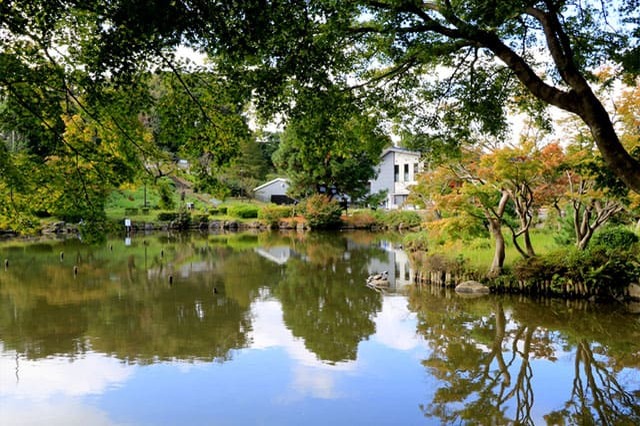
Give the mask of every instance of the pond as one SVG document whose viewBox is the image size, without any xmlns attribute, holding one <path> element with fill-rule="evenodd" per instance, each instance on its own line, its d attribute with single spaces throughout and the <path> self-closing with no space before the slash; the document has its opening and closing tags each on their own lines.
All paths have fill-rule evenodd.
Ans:
<svg viewBox="0 0 640 426">
<path fill-rule="evenodd" d="M 629 314 L 621 306 L 491 295 L 466 299 L 443 289 L 415 286 L 409 258 L 394 242 L 394 235 L 355 232 L 338 234 L 280 233 L 200 235 L 151 234 L 113 240 L 99 246 L 86 246 L 75 240 L 1 243 L 0 257 L 9 261 L 0 271 L 0 424 L 13 425 L 270 425 L 577 424 L 640 424 L 640 317 Z M 369 274 L 389 270 L 391 287 L 377 291 L 364 285 Z"/>
</svg>

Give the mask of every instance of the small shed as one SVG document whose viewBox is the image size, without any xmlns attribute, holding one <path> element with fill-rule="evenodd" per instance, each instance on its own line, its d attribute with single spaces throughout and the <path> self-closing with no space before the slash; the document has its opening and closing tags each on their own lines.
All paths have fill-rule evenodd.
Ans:
<svg viewBox="0 0 640 426">
<path fill-rule="evenodd" d="M 290 184 L 288 179 L 284 178 L 276 178 L 253 189 L 254 197 L 259 200 L 265 202 L 273 202 L 277 204 L 288 204 L 293 203 L 294 200 L 287 196 L 288 189 Z"/>
</svg>

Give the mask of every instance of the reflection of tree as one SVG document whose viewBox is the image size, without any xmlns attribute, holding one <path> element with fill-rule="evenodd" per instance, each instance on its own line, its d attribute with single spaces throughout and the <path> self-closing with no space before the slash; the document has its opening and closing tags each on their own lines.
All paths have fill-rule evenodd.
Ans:
<svg viewBox="0 0 640 426">
<path fill-rule="evenodd" d="M 228 359 L 231 350 L 246 346 L 251 325 L 247 297 L 242 293 L 251 291 L 250 286 L 234 286 L 231 296 L 227 295 L 224 269 L 226 260 L 236 257 L 247 259 L 246 254 L 229 249 L 225 243 L 209 245 L 208 241 L 191 238 L 173 238 L 137 240 L 125 248 L 120 242 L 112 242 L 115 248 L 86 247 L 71 243 L 51 243 L 55 248 L 45 250 L 42 246 L 11 251 L 11 266 L 0 278 L 0 334 L 6 348 L 12 348 L 34 359 L 55 354 L 73 354 L 91 349 L 113 354 L 119 358 L 139 362 L 146 362 L 156 359 Z M 75 278 L 71 269 L 74 264 L 79 265 L 79 273 Z M 175 274 L 174 286 L 168 283 L 168 274 Z M 62 250 L 66 253 L 63 260 L 59 254 Z"/>
<path fill-rule="evenodd" d="M 143 362 L 176 358 L 182 359 L 225 360 L 229 358 L 231 350 L 246 347 L 248 343 L 247 333 L 251 327 L 250 318 L 247 308 L 242 308 L 226 295 L 221 284 L 217 294 L 212 292 L 212 287 L 202 284 L 196 279 L 184 279 L 170 287 L 166 286 L 155 291 L 150 291 L 143 297 L 127 297 L 119 301 L 111 299 L 103 302 L 96 308 L 95 319 L 91 321 L 88 333 L 92 339 L 94 349 L 115 355 L 121 359 Z"/>
<path fill-rule="evenodd" d="M 448 295 L 443 298 L 439 291 L 424 292 L 416 291 L 410 295 L 410 307 L 418 312 L 418 330 L 429 341 L 433 351 L 423 363 L 444 385 L 436 390 L 433 400 L 422 408 L 426 416 L 439 418 L 444 424 L 482 421 L 489 424 L 534 424 L 533 411 L 535 399 L 533 381 L 535 369 L 532 359 L 555 360 L 557 348 L 561 345 L 568 351 L 576 351 L 576 365 L 573 391 L 564 409 L 548 413 L 545 417 L 550 424 L 640 424 L 639 399 L 619 384 L 620 361 L 638 349 L 637 331 L 627 328 L 622 335 L 609 315 L 600 315 L 596 312 L 585 310 L 580 316 L 581 323 L 574 325 L 566 318 L 577 319 L 576 313 L 566 306 L 552 304 L 550 309 L 542 310 L 540 305 L 523 298 L 517 303 L 511 298 L 464 299 Z M 598 340 L 597 351 L 592 350 L 588 342 Z M 567 342 L 576 338 L 575 346 Z"/>
<path fill-rule="evenodd" d="M 305 346 L 322 360 L 333 362 L 355 359 L 359 342 L 375 332 L 375 325 L 371 317 L 382 308 L 380 296 L 366 288 L 365 284 L 368 257 L 366 249 L 346 251 L 346 239 L 335 236 L 326 239 L 319 236 L 315 236 L 297 246 L 307 260 L 293 259 L 287 264 L 286 275 L 275 291 L 282 304 L 284 320 L 295 336 L 304 339 Z"/>
<path fill-rule="evenodd" d="M 615 374 L 607 368 L 605 364 L 597 360 L 597 356 L 588 341 L 582 340 L 577 344 L 575 362 L 575 373 L 571 397 L 565 404 L 564 409 L 548 414 L 545 418 L 549 423 L 560 419 L 568 419 L 574 424 L 630 425 L 640 425 L 640 399 L 625 389 L 619 382 Z"/>
<path fill-rule="evenodd" d="M 429 324 L 435 325 L 425 330 L 434 350 L 431 356 L 422 363 L 431 369 L 436 377 L 448 385 L 436 391 L 433 402 L 423 409 L 426 415 L 439 417 L 444 423 L 469 422 L 481 418 L 490 424 L 504 424 L 508 422 L 505 403 L 517 394 L 518 398 L 527 398 L 533 395 L 526 390 L 531 388 L 527 360 L 523 358 L 520 371 L 513 384 L 510 369 L 515 360 L 515 354 L 509 361 L 505 360 L 503 350 L 506 338 L 506 320 L 503 308 L 499 303 L 495 309 L 494 323 L 485 316 L 478 317 L 467 312 L 468 300 L 461 299 L 458 303 L 450 303 L 437 313 L 441 318 L 430 318 Z M 530 424 L 529 409 L 532 401 L 523 400 L 522 418 L 517 419 L 519 423 Z M 518 338 L 514 342 L 514 348 L 523 334 L 532 335 L 524 329 L 518 329 L 515 333 Z"/>
</svg>

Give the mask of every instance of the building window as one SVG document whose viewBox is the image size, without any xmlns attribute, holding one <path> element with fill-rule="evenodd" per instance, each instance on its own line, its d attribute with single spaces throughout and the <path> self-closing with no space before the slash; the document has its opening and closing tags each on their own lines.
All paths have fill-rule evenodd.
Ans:
<svg viewBox="0 0 640 426">
<path fill-rule="evenodd" d="M 405 182 L 409 182 L 410 181 L 409 168 L 409 164 L 404 164 L 404 180 Z"/>
<path fill-rule="evenodd" d="M 414 163 L 413 168 L 413 172 L 414 174 L 413 179 L 414 181 L 417 180 L 417 175 L 420 171 L 419 168 L 419 163 Z"/>
<path fill-rule="evenodd" d="M 399 165 L 394 165 L 394 182 L 399 182 Z"/>
</svg>

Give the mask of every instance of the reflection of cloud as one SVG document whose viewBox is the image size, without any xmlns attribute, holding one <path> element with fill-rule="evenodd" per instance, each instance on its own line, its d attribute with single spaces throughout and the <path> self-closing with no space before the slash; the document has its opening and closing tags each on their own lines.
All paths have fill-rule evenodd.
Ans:
<svg viewBox="0 0 640 426">
<path fill-rule="evenodd" d="M 313 353 L 305 347 L 303 339 L 296 339 L 284 323 L 280 301 L 263 299 L 254 302 L 251 309 L 254 317 L 251 339 L 252 343 L 251 349 L 283 348 L 294 362 L 292 369 L 293 379 L 291 385 L 292 393 L 277 399 L 281 402 L 286 403 L 308 396 L 324 399 L 333 399 L 341 397 L 342 393 L 337 388 L 338 377 L 345 372 L 357 374 L 358 370 L 368 368 L 360 362 L 352 361 L 330 364 L 323 362 Z M 384 296 L 382 308 L 376 318 L 376 333 L 371 339 L 374 343 L 398 350 L 408 351 L 421 347 L 427 348 L 425 342 L 416 335 L 416 314 L 407 310 L 407 297 L 395 296 Z"/>
<path fill-rule="evenodd" d="M 132 372 L 132 368 L 127 366 L 115 359 L 93 353 L 89 353 L 79 358 L 71 360 L 67 358 L 51 358 L 35 360 L 28 360 L 21 358 L 16 360 L 14 351 L 3 352 L 3 347 L 0 345 L 0 376 L 0 396 L 5 397 L 9 396 L 33 399 L 46 399 L 57 395 L 70 396 L 81 396 L 91 394 L 100 394 L 110 387 L 126 381 Z"/>
<path fill-rule="evenodd" d="M 255 302 L 252 307 L 254 317 L 253 330 L 251 335 L 252 349 L 266 349 L 272 347 L 279 347 L 284 349 L 297 364 L 293 368 L 294 379 L 292 385 L 300 397 L 307 395 L 319 398 L 328 399 L 339 397 L 335 388 L 335 379 L 338 372 L 355 370 L 356 362 L 342 362 L 330 365 L 319 360 L 317 356 L 305 347 L 303 340 L 295 338 L 289 329 L 284 324 L 281 304 L 273 300 L 261 300 Z"/>
<path fill-rule="evenodd" d="M 63 426 L 74 425 L 108 426 L 116 423 L 109 420 L 106 413 L 94 407 L 87 406 L 77 402 L 54 403 L 50 402 L 34 404 L 24 400 L 13 401 L 10 407 L 3 403 L 0 403 L 0 413 L 3 424 L 16 426 L 41 425 L 55 426 L 59 425 Z"/>
<path fill-rule="evenodd" d="M 306 348 L 302 339 L 295 338 L 284 323 L 282 310 L 280 302 L 275 301 L 264 300 L 255 302 L 252 307 L 252 311 L 254 315 L 253 331 L 252 336 L 252 349 L 265 349 L 271 347 L 283 347 L 291 357 L 302 365 L 319 368 L 328 368 L 332 370 L 350 370 L 353 366 L 354 362 L 341 362 L 334 364 L 328 365 L 319 360 L 317 356 Z"/>
<path fill-rule="evenodd" d="M 333 399 L 339 396 L 336 392 L 335 388 L 334 379 L 331 372 L 327 370 L 321 370 L 313 368 L 299 366 L 294 369 L 294 378 L 293 387 L 301 396 L 307 394 L 323 399 Z"/>
<path fill-rule="evenodd" d="M 385 296 L 382 300 L 382 308 L 376 317 L 376 333 L 373 340 L 393 349 L 404 350 L 410 350 L 420 345 L 422 341 L 416 337 L 416 314 L 407 310 L 407 301 L 406 297 L 394 296 Z"/>
</svg>

